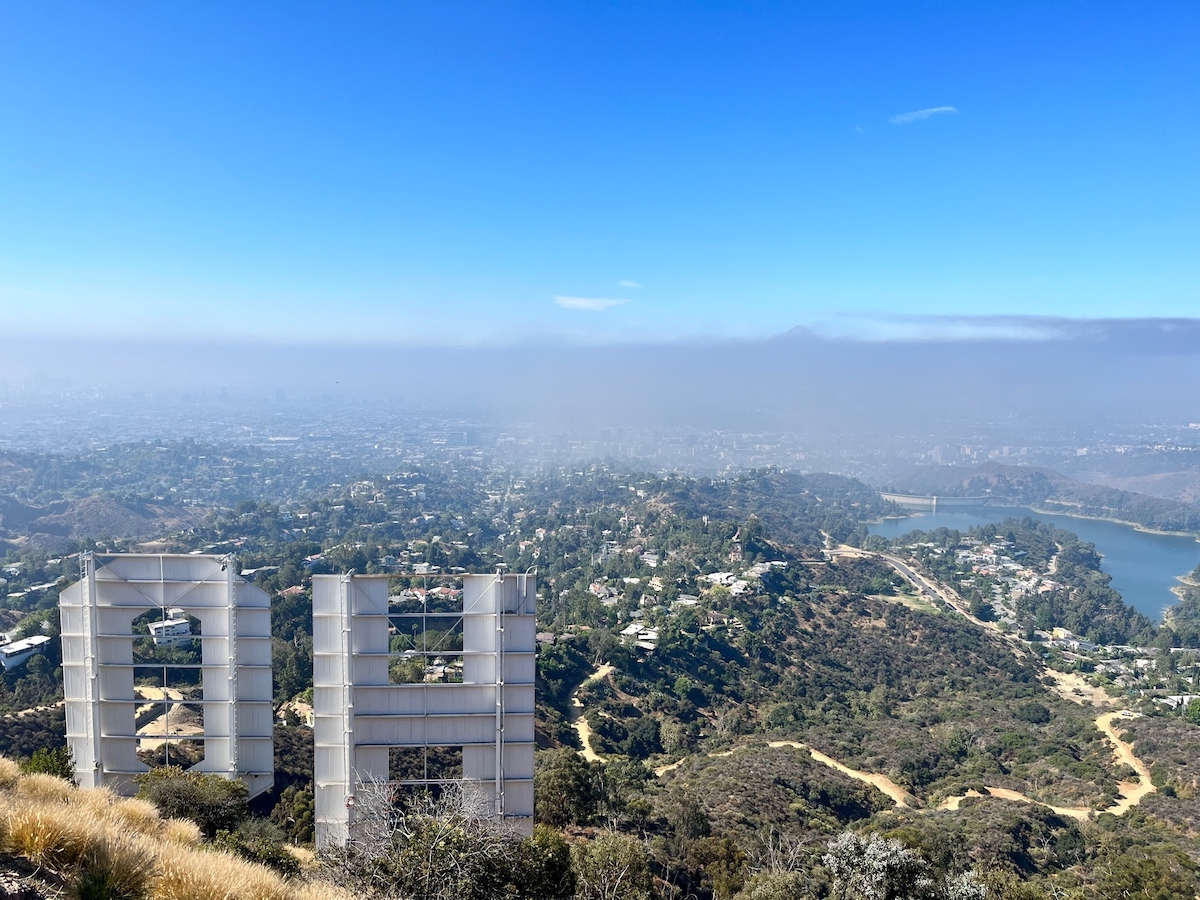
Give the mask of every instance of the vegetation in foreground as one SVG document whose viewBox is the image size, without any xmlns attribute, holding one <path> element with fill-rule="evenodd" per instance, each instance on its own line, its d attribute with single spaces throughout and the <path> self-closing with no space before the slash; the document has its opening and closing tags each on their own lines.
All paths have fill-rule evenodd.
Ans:
<svg viewBox="0 0 1200 900">
<path fill-rule="evenodd" d="M 164 818 L 156 805 L 146 800 L 121 798 L 107 790 L 84 790 L 59 777 L 41 772 L 27 774 L 13 761 L 0 756 L 0 867 L 22 873 L 22 887 L 34 896 L 68 896 L 86 900 L 282 900 L 289 898 L 334 900 L 345 895 L 327 883 L 318 884 L 298 877 L 288 878 L 205 839 L 199 826 L 188 818 Z"/>
<path fill-rule="evenodd" d="M 914 591 L 879 559 L 827 557 L 822 548 L 868 542 L 865 523 L 885 512 L 876 494 L 847 479 L 765 471 L 722 482 L 629 475 L 598 469 L 494 485 L 462 475 L 409 474 L 360 482 L 287 505 L 244 502 L 178 539 L 171 549 L 234 552 L 273 598 L 276 699 L 287 723 L 276 730 L 276 789 L 252 805 L 270 820 L 249 818 L 234 785 L 192 784 L 176 771 L 143 780 L 142 789 L 164 816 L 189 815 L 209 839 L 204 854 L 267 865 L 272 884 L 285 883 L 296 862 L 279 841 L 312 841 L 312 735 L 293 704 L 311 701 L 311 572 L 327 571 L 399 572 L 395 591 L 414 592 L 426 586 L 417 567 L 445 573 L 502 559 L 512 572 L 539 569 L 539 625 L 552 639 L 539 647 L 538 832 L 531 841 L 489 827 L 476 817 L 417 805 L 401 811 L 373 852 L 327 859 L 320 875 L 365 897 L 645 898 L 714 900 L 849 897 L 1194 897 L 1198 884 L 1188 771 L 1174 755 L 1156 754 L 1140 720 L 1130 726 L 1159 770 L 1172 766 L 1157 795 L 1120 818 L 1099 813 L 1080 823 L 1041 806 L 972 795 L 951 809 L 943 801 L 998 786 L 1049 803 L 1106 810 L 1126 777 L 1088 711 L 1050 691 L 1037 644 L 1021 650 Z M 1099 577 L 1095 557 L 1070 535 L 1013 524 L 1012 546 L 1046 566 L 1055 557 L 1061 592 L 1016 609 L 1021 625 L 1074 627 L 1081 635 L 1160 641 L 1168 629 L 1148 631 Z M 63 740 L 62 709 L 12 712 L 0 728 L 0 752 L 23 757 Z M 3 679 L 0 712 L 53 703 L 61 696 L 53 655 Z M 798 743 L 898 784 L 913 800 L 902 808 L 871 786 L 822 764 Z M 22 628 L 54 635 L 53 590 L 21 595 Z M 21 584 L 51 583 L 71 562 L 22 555 Z M 582 760 L 571 716 L 577 699 L 603 765 Z M 836 840 L 879 871 L 866 882 L 830 846 Z M 633 622 L 659 635 L 651 651 L 621 635 Z M 1170 720 L 1183 739 L 1200 730 L 1190 717 Z M 613 667 L 606 677 L 588 679 L 601 662 Z M 945 559 L 962 536 L 946 534 Z M 966 573 L 938 571 L 952 585 Z"/>
</svg>

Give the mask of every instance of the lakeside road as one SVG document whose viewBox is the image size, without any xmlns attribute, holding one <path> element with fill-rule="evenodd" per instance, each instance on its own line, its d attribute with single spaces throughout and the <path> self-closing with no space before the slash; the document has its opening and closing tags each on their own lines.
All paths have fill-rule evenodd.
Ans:
<svg viewBox="0 0 1200 900">
<path fill-rule="evenodd" d="M 868 529 L 871 534 L 888 539 L 899 538 L 915 530 L 930 531 L 940 527 L 966 532 L 973 528 L 998 524 L 1008 519 L 1032 518 L 1043 525 L 1074 533 L 1080 542 L 1092 544 L 1101 557 L 1101 570 L 1111 577 L 1111 586 L 1121 594 L 1124 601 L 1152 620 L 1160 621 L 1165 610 L 1179 603 L 1180 582 L 1200 566 L 1200 546 L 1196 532 L 1184 533 L 1141 527 L 1134 523 L 1097 516 L 1084 516 L 1073 512 L 1026 506 L 1022 507 L 982 507 L 972 511 L 925 514 L 903 519 L 888 519 L 871 524 Z"/>
<path fill-rule="evenodd" d="M 832 561 L 839 556 L 852 558 L 877 559 L 886 562 L 921 593 L 935 595 L 963 616 L 981 627 L 988 627 L 988 623 L 983 622 L 970 614 L 969 605 L 962 597 L 935 579 L 920 572 L 903 560 L 889 554 L 842 545 L 836 548 L 823 551 Z"/>
</svg>

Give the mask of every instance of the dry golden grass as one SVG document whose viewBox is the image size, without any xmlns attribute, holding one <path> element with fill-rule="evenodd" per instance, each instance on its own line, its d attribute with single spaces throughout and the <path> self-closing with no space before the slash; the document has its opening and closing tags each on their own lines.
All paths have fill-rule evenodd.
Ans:
<svg viewBox="0 0 1200 900">
<path fill-rule="evenodd" d="M 74 795 L 73 800 L 76 804 L 84 807 L 90 810 L 105 811 L 114 804 L 120 802 L 123 798 L 107 787 L 78 789 Z"/>
<path fill-rule="evenodd" d="M 19 798 L 45 803 L 67 803 L 76 792 L 75 787 L 63 779 L 51 775 L 39 774 L 24 775 L 16 785 L 15 792 Z"/>
<path fill-rule="evenodd" d="M 108 818 L 120 826 L 129 828 L 140 834 L 154 835 L 160 833 L 163 822 L 158 810 L 152 803 L 138 799 L 125 799 L 108 808 Z"/>
<path fill-rule="evenodd" d="M 0 757 L 0 790 L 6 791 L 15 787 L 21 778 L 21 771 L 19 765 L 15 762 L 4 757 Z"/>
<path fill-rule="evenodd" d="M 159 836 L 165 841 L 191 847 L 199 846 L 203 838 L 200 828 L 189 820 L 173 818 L 164 821 Z"/>
<path fill-rule="evenodd" d="M 162 819 L 154 805 L 139 800 L 122 798 L 107 789 L 81 790 L 66 782 L 48 775 L 18 775 L 0 792 L 0 851 L 17 854 L 64 877 L 75 895 L 126 900 L 355 900 L 331 885 L 286 880 L 269 869 L 224 852 L 204 849 L 200 829 L 189 820 Z M 0 764 L 0 780 L 11 769 Z"/>
<path fill-rule="evenodd" d="M 180 848 L 162 854 L 159 859 L 158 874 L 150 894 L 151 900 L 284 900 L 295 895 L 295 891 L 288 883 L 265 868 L 242 860 L 227 853 Z"/>
<path fill-rule="evenodd" d="M 141 898 L 145 896 L 154 875 L 155 865 L 154 847 L 139 835 L 122 834 L 109 832 L 99 834 L 78 864 L 78 887 L 85 896 L 112 898 Z"/>
<path fill-rule="evenodd" d="M 111 822 L 120 829 L 128 829 L 140 834 L 154 835 L 160 833 L 163 822 L 158 810 L 152 803 L 134 798 L 124 798 L 107 788 L 77 790 L 72 801 L 90 812 Z"/>
<path fill-rule="evenodd" d="M 318 882 L 295 885 L 290 895 L 293 900 L 356 900 L 357 896 L 327 883 Z"/>
<path fill-rule="evenodd" d="M 311 849 L 288 844 L 283 847 L 300 865 L 302 871 L 315 871 L 318 867 L 318 862 L 315 853 Z"/>
<path fill-rule="evenodd" d="M 7 817 L 9 829 L 8 845 L 18 854 L 26 857 L 37 865 L 59 870 L 76 865 L 82 861 L 87 851 L 101 839 L 105 832 L 99 819 L 80 810 L 59 803 L 45 804 L 25 803 L 15 807 Z"/>
</svg>

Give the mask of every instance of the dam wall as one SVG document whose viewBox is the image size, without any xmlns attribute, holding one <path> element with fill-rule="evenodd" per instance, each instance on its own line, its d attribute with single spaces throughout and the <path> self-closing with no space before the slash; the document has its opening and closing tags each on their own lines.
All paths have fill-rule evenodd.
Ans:
<svg viewBox="0 0 1200 900">
<path fill-rule="evenodd" d="M 931 512 L 945 511 L 956 509 L 972 509 L 984 505 L 987 497 L 946 497 L 913 495 L 885 492 L 879 492 L 882 499 L 893 502 L 906 509 L 914 511 Z"/>
</svg>

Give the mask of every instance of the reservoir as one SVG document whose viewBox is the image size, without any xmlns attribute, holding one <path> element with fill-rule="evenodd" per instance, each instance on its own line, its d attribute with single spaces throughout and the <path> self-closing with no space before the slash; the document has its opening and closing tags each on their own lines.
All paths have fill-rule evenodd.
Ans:
<svg viewBox="0 0 1200 900">
<path fill-rule="evenodd" d="M 1200 564 L 1200 544 L 1192 537 L 1146 533 L 1120 523 L 1036 512 L 1026 508 L 980 506 L 965 510 L 939 511 L 935 513 L 915 513 L 903 519 L 890 519 L 869 527 L 870 533 L 891 539 L 915 530 L 929 531 L 939 527 L 965 531 L 989 523 L 998 523 L 1008 518 L 1020 519 L 1030 517 L 1074 533 L 1083 541 L 1092 543 L 1103 557 L 1102 568 L 1112 579 L 1112 587 L 1121 593 L 1126 602 L 1156 621 L 1161 621 L 1164 609 L 1178 601 L 1170 589 L 1177 585 L 1179 576 L 1187 575 Z"/>
</svg>

